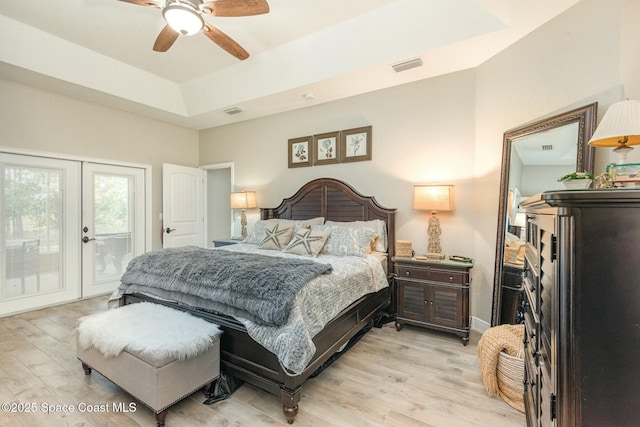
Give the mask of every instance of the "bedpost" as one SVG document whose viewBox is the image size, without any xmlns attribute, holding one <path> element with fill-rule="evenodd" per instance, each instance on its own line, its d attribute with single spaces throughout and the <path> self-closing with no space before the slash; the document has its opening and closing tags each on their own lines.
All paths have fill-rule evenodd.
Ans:
<svg viewBox="0 0 640 427">
<path fill-rule="evenodd" d="M 301 387 L 297 387 L 296 390 L 290 390 L 286 388 L 281 388 L 281 402 L 283 406 L 283 413 L 287 420 L 288 424 L 292 424 L 298 412 L 298 404 L 300 397 Z"/>
</svg>

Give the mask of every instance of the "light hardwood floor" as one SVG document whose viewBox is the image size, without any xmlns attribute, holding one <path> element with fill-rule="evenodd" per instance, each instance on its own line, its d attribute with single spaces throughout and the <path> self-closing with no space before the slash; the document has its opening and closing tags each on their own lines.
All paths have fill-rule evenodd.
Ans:
<svg viewBox="0 0 640 427">
<path fill-rule="evenodd" d="M 386 426 L 411 427 L 520 427 L 525 425 L 524 415 L 513 409 L 500 399 L 487 397 L 482 384 L 476 352 L 479 334 L 473 332 L 469 345 L 464 347 L 456 336 L 406 326 L 398 333 L 391 322 L 382 328 L 373 328 L 353 348 L 316 378 L 308 380 L 304 387 L 298 415 L 293 425 L 300 427 L 367 427 Z M 141 404 L 137 404 L 135 412 L 114 412 L 113 403 L 127 407 L 136 400 L 97 373 L 85 376 L 75 355 L 75 327 L 79 317 L 106 309 L 106 297 L 99 297 L 0 319 L 0 402 L 34 403 L 37 411 L 29 413 L 0 413 L 0 426 L 155 426 L 154 413 Z M 202 426 L 234 426 L 238 427 L 287 426 L 278 399 L 249 385 L 244 385 L 227 400 L 211 405 L 202 405 L 203 395 L 198 392 L 171 407 L 167 419 L 167 427 Z M 109 408 L 109 412 L 81 412 L 83 405 L 101 405 L 97 409 Z M 52 405 L 67 405 L 73 412 L 54 412 L 63 409 Z M 53 409 L 52 413 L 42 412 L 45 408 Z"/>
</svg>

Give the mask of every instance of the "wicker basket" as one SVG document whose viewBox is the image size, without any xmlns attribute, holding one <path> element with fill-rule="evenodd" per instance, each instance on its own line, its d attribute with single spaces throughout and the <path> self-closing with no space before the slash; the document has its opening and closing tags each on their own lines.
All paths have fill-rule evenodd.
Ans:
<svg viewBox="0 0 640 427">
<path fill-rule="evenodd" d="M 412 241 L 406 240 L 397 240 L 396 243 L 396 256 L 399 257 L 403 257 L 410 258 L 413 256 L 412 245 Z"/>
<path fill-rule="evenodd" d="M 513 398 L 517 397 L 521 399 L 524 392 L 524 387 L 523 383 L 524 379 L 524 360 L 518 356 L 522 356 L 522 350 L 521 349 L 517 357 L 511 356 L 503 351 L 499 353 L 497 367 L 497 379 L 500 390 L 505 394 L 514 394 Z"/>
</svg>

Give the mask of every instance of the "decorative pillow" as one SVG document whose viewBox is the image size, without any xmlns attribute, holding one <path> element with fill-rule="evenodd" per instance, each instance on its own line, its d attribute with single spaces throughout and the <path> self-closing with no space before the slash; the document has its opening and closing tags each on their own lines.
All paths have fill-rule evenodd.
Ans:
<svg viewBox="0 0 640 427">
<path fill-rule="evenodd" d="M 258 220 L 252 228 L 243 243 L 255 244 L 259 245 L 265 237 L 265 230 L 272 227 L 278 223 L 282 223 L 286 225 L 302 227 L 310 226 L 324 223 L 324 217 L 318 217 L 307 220 L 300 221 L 296 220 L 282 219 L 277 218 L 265 220 Z"/>
<path fill-rule="evenodd" d="M 347 256 L 357 256 L 364 257 L 371 252 L 371 247 L 372 243 L 377 236 L 377 232 L 368 228 L 356 228 L 331 225 L 323 225 L 319 226 L 314 226 L 312 230 L 327 231 L 331 233 L 322 251 L 328 255 Z"/>
<path fill-rule="evenodd" d="M 341 222 L 333 221 L 326 221 L 325 225 L 332 225 L 353 228 L 368 228 L 377 232 L 378 236 L 377 240 L 374 243 L 372 250 L 378 252 L 387 252 L 388 248 L 386 224 L 383 220 L 375 219 L 376 220 L 364 221 Z"/>
<path fill-rule="evenodd" d="M 305 229 L 299 229 L 301 230 L 296 232 L 284 251 L 290 253 L 307 256 L 317 257 L 323 248 L 329 236 L 329 232 Z"/>
<path fill-rule="evenodd" d="M 294 226 L 288 226 L 281 222 L 275 224 L 272 228 L 265 229 L 265 236 L 258 246 L 259 249 L 280 250 L 285 248 L 291 239 L 294 231 Z"/>
</svg>

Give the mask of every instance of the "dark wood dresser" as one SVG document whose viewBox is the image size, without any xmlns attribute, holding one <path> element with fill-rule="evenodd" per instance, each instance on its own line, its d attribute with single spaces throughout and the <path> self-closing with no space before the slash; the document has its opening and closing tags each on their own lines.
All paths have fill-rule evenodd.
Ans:
<svg viewBox="0 0 640 427">
<path fill-rule="evenodd" d="M 545 192 L 521 202 L 527 213 L 526 238 L 526 255 L 524 273 L 525 321 L 525 402 L 528 427 L 575 427 L 634 426 L 640 424 L 640 370 L 638 366 L 640 347 L 640 189 L 601 189 Z"/>
<path fill-rule="evenodd" d="M 469 304 L 470 271 L 474 264 L 452 261 L 419 260 L 414 258 L 394 257 L 396 280 L 395 295 L 396 311 L 396 327 L 399 331 L 404 323 L 454 333 L 461 338 L 464 345 L 468 344 L 470 327 Z"/>
</svg>

